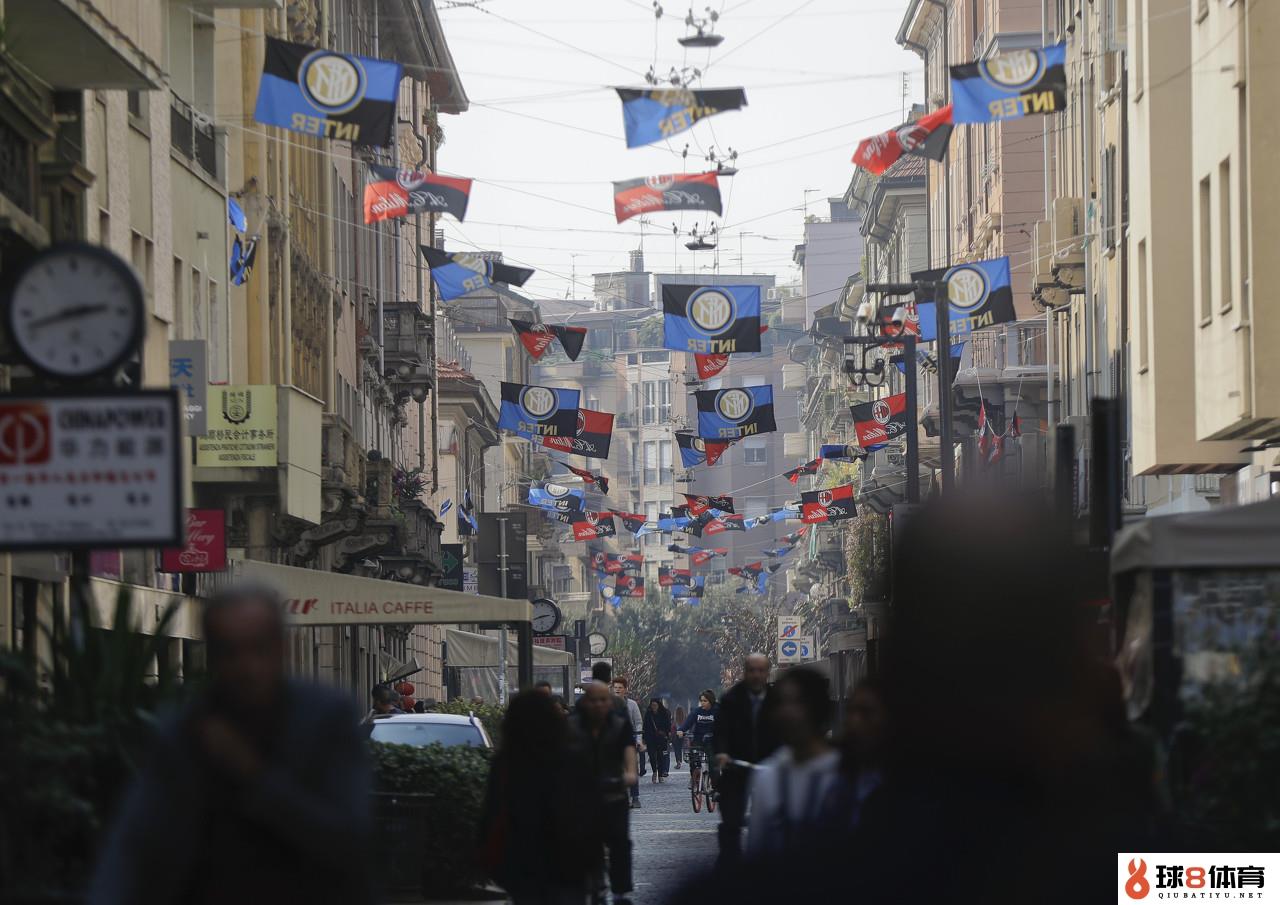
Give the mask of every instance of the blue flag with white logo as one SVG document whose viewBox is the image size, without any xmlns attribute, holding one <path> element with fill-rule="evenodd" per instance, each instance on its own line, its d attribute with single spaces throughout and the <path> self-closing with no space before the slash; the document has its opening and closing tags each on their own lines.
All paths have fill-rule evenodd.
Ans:
<svg viewBox="0 0 1280 905">
<path fill-rule="evenodd" d="M 662 290 L 664 318 L 664 347 L 672 350 L 702 354 L 728 354 L 761 351 L 761 291 L 759 286 L 722 286 L 664 285 Z"/>
<path fill-rule="evenodd" d="M 563 512 L 581 511 L 585 509 L 585 493 L 581 488 L 568 486 L 552 482 L 548 482 L 540 487 L 530 487 L 528 494 L 528 503 L 533 506 Z"/>
<path fill-rule="evenodd" d="M 698 121 L 724 111 L 739 109 L 747 105 L 744 88 L 710 89 L 691 89 L 679 87 L 641 89 L 615 88 L 622 103 L 627 147 L 633 148 L 664 140 L 689 129 Z"/>
<path fill-rule="evenodd" d="M 1011 288 L 1009 260 L 1007 256 L 999 258 L 962 264 L 944 270 L 938 269 L 913 273 L 913 281 L 928 283 L 945 282 L 949 308 L 949 332 L 953 340 L 965 339 L 973 332 L 1017 319 Z M 933 292 L 923 289 L 917 293 L 917 308 L 920 314 L 921 340 L 936 340 Z"/>
<path fill-rule="evenodd" d="M 768 385 L 714 390 L 696 391 L 695 395 L 698 413 L 698 433 L 704 440 L 731 441 L 758 434 L 777 431 L 774 415 L 773 387 Z"/>
<path fill-rule="evenodd" d="M 254 114 L 255 122 L 318 137 L 348 141 L 356 145 L 385 146 L 391 142 L 402 67 L 399 63 L 335 52 L 267 37 L 265 58 Z"/>
<path fill-rule="evenodd" d="M 534 269 L 512 266 L 479 254 L 463 253 L 450 253 L 422 244 L 420 250 L 425 258 L 440 299 L 447 301 L 499 283 L 521 286 L 535 273 Z"/>
<path fill-rule="evenodd" d="M 577 429 L 580 392 L 575 390 L 510 383 L 503 381 L 500 387 L 501 404 L 498 428 L 512 432 L 529 439 L 545 437 L 572 437 Z"/>
<path fill-rule="evenodd" d="M 997 54 L 987 59 L 950 67 L 954 123 L 991 123 L 1037 114 L 1055 113 L 1066 109 L 1065 42 L 1047 47 L 1015 50 Z"/>
</svg>

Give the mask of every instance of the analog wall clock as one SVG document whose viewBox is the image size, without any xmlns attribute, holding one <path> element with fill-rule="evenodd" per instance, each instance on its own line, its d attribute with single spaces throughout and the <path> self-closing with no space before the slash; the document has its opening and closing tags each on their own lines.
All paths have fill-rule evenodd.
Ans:
<svg viewBox="0 0 1280 905">
<path fill-rule="evenodd" d="M 588 642 L 590 655 L 598 657 L 604 655 L 608 649 L 608 641 L 606 636 L 599 632 L 593 632 L 588 635 Z"/>
<path fill-rule="evenodd" d="M 532 601 L 532 629 L 539 634 L 549 634 L 555 632 L 560 626 L 562 619 L 562 613 L 558 606 L 553 600 L 546 598 L 540 598 Z"/>
<path fill-rule="evenodd" d="M 16 279 L 5 301 L 5 318 L 9 336 L 21 358 L 41 375 L 60 380 L 75 381 L 90 380 L 110 373 L 138 350 L 144 336 L 145 294 L 136 273 L 124 260 L 105 248 L 82 243 L 62 243 L 39 253 Z"/>
</svg>

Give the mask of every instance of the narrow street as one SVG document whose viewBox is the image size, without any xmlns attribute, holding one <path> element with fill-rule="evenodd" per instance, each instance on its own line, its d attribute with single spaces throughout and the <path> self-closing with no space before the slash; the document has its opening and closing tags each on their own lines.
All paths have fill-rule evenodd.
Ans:
<svg viewBox="0 0 1280 905">
<path fill-rule="evenodd" d="M 659 905 L 688 875 L 712 867 L 717 851 L 716 829 L 720 814 L 694 813 L 690 804 L 687 765 L 676 771 L 674 763 L 667 783 L 653 784 L 649 774 L 641 778 L 641 808 L 632 812 L 631 834 L 634 844 L 635 905 Z"/>
</svg>

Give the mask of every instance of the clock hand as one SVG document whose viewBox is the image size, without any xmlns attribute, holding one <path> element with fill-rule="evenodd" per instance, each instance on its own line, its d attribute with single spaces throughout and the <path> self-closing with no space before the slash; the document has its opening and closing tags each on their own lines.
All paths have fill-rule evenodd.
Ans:
<svg viewBox="0 0 1280 905">
<path fill-rule="evenodd" d="M 84 304 L 77 306 L 73 306 L 30 322 L 26 325 L 33 329 L 76 318 L 105 311 L 109 307 L 105 304 Z"/>
</svg>

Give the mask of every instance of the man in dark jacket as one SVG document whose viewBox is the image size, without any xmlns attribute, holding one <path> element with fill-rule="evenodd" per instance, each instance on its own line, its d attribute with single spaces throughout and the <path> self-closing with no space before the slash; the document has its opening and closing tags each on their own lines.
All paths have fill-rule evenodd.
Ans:
<svg viewBox="0 0 1280 905">
<path fill-rule="evenodd" d="M 733 686 L 721 699 L 715 725 L 714 744 L 718 764 L 723 771 L 718 784 L 721 812 L 721 823 L 719 828 L 720 862 L 724 866 L 735 862 L 741 857 L 741 832 L 744 826 L 748 791 L 749 771 L 729 764 L 730 759 L 757 764 L 777 749 L 777 742 L 769 725 L 766 710 L 770 661 L 763 653 L 752 653 L 744 659 L 743 680 Z"/>
<path fill-rule="evenodd" d="M 367 766 L 364 740 L 352 702 L 332 691 L 293 683 L 284 676 L 284 631 L 279 600 L 271 590 L 242 588 L 228 592 L 205 606 L 204 626 L 210 676 L 208 690 L 161 729 L 151 760 L 126 798 L 103 852 L 87 897 L 88 905 L 177 905 L 181 903 L 305 902 L 320 905 L 367 905 L 371 903 Z"/>
</svg>

